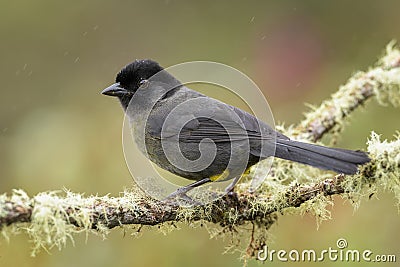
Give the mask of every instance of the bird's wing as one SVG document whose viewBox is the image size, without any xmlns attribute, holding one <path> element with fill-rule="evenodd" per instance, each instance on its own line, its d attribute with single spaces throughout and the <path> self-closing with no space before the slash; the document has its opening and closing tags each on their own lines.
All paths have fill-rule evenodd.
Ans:
<svg viewBox="0 0 400 267">
<path fill-rule="evenodd" d="M 166 121 L 164 127 L 162 135 L 158 129 L 152 133 L 160 133 L 159 138 L 167 139 L 178 135 L 180 142 L 192 142 L 197 143 L 207 138 L 216 143 L 222 142 L 250 140 L 255 140 L 259 141 L 264 140 L 272 140 L 276 137 L 288 138 L 276 132 L 267 124 L 259 120 L 254 116 L 238 108 L 229 105 L 209 97 L 204 97 L 207 105 L 207 112 L 204 112 L 204 106 L 198 105 L 194 101 L 192 109 L 185 109 L 180 111 L 179 116 L 175 116 L 173 121 Z"/>
</svg>

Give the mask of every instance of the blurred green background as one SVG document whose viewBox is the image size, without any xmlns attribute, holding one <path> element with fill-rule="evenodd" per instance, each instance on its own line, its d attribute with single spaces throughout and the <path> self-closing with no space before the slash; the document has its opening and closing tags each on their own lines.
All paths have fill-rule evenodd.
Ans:
<svg viewBox="0 0 400 267">
<path fill-rule="evenodd" d="M 0 82 L 0 192 L 9 192 L 14 188 L 22 188 L 32 195 L 42 191 L 66 188 L 88 194 L 110 194 L 114 196 L 132 183 L 122 154 L 121 135 L 123 115 L 119 104 L 113 99 L 101 96 L 99 92 L 114 81 L 115 75 L 121 67 L 137 58 L 153 58 L 165 66 L 193 60 L 210 60 L 224 63 L 241 70 L 257 83 L 268 99 L 277 122 L 293 123 L 299 121 L 306 110 L 304 102 L 317 104 L 332 93 L 356 70 L 365 69 L 377 60 L 386 44 L 393 39 L 400 40 L 400 1 L 173 1 L 81 1 L 77 2 L 57 1 L 16 1 L 2 0 L 0 11 Z M 30 243 L 25 235 L 12 237 L 10 243 L 0 239 L 0 266 L 242 266 L 237 254 L 222 254 L 226 245 L 222 240 L 211 240 L 205 229 L 182 227 L 165 236 L 155 231 L 144 230 L 139 239 L 124 234 L 122 230 L 114 229 L 106 240 L 90 235 L 86 244 L 84 235 L 76 237 L 75 247 L 70 243 L 61 251 L 53 249 L 50 254 L 43 252 L 34 258 L 30 258 Z M 313 216 L 280 216 L 278 223 L 272 228 L 270 249 L 323 249 L 334 247 L 338 238 L 345 237 L 352 249 L 370 249 L 375 253 L 400 255 L 398 247 L 400 218 L 392 194 L 383 193 L 365 201 L 356 213 L 349 203 L 337 197 L 332 211 L 333 220 L 324 223 L 317 229 Z M 380 107 L 372 100 L 365 109 L 356 111 L 337 146 L 363 149 L 371 129 L 390 139 L 399 126 L 399 111 L 389 107 Z M 323 262 L 323 266 L 341 266 L 341 263 Z M 274 262 L 274 266 L 284 266 L 288 263 Z M 258 266 L 258 262 L 250 262 L 250 266 Z"/>
</svg>

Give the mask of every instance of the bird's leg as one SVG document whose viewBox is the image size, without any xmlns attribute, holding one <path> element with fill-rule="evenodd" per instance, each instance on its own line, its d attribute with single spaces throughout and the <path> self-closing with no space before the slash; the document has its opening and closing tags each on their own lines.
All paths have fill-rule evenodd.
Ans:
<svg viewBox="0 0 400 267">
<path fill-rule="evenodd" d="M 204 184 L 213 181 L 209 178 L 204 178 L 188 185 L 179 188 L 175 191 L 165 198 L 165 200 L 168 200 L 173 199 L 177 197 L 180 197 L 186 200 L 193 201 L 190 197 L 186 195 L 187 192 L 195 188 Z"/>
</svg>

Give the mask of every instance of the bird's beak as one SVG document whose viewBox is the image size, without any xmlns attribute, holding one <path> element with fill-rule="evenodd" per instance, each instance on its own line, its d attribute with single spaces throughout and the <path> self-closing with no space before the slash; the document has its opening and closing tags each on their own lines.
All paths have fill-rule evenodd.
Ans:
<svg viewBox="0 0 400 267">
<path fill-rule="evenodd" d="M 115 83 L 110 86 L 104 89 L 101 93 L 101 94 L 109 96 L 111 96 L 115 97 L 124 95 L 128 93 L 128 91 L 120 86 L 120 83 Z"/>
</svg>

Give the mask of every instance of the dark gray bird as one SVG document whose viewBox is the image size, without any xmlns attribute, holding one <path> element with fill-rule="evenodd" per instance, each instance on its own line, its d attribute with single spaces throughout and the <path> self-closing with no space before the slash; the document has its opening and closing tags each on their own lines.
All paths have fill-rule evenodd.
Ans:
<svg viewBox="0 0 400 267">
<path fill-rule="evenodd" d="M 196 181 L 178 190 L 175 194 L 183 194 L 190 189 L 211 181 L 233 179 L 232 183 L 227 190 L 231 190 L 244 171 L 261 160 L 271 156 L 309 165 L 322 169 L 348 174 L 356 174 L 359 165 L 371 161 L 365 152 L 320 146 L 291 140 L 283 134 L 275 131 L 268 125 L 245 111 L 204 95 L 185 86 L 162 68 L 157 62 L 148 59 L 135 61 L 123 68 L 116 77 L 116 83 L 102 91 L 103 95 L 118 97 L 134 128 L 134 138 L 140 149 L 148 158 L 160 167 L 179 176 Z"/>
</svg>

